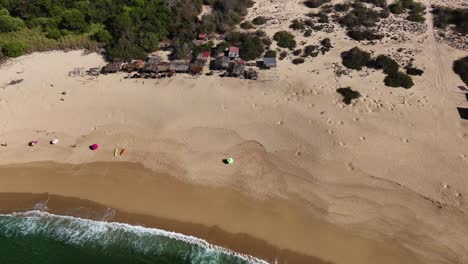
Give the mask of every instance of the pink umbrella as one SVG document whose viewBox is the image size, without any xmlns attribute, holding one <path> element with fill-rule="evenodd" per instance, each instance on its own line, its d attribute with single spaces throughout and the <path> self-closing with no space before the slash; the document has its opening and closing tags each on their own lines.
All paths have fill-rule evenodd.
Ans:
<svg viewBox="0 0 468 264">
<path fill-rule="evenodd" d="M 90 147 L 91 151 L 92 149 L 93 151 L 98 149 L 99 147 L 99 145 L 97 144 L 92 144 Z"/>
</svg>

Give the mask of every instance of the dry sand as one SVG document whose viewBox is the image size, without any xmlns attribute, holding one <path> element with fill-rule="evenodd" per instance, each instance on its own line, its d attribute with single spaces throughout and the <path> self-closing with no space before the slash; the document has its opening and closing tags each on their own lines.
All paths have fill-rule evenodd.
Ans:
<svg viewBox="0 0 468 264">
<path fill-rule="evenodd" d="M 159 173 L 172 175 L 185 182 L 211 187 L 197 187 L 202 192 L 214 187 L 240 191 L 259 203 L 284 199 L 298 202 L 314 223 L 316 219 L 339 226 L 340 232 L 393 245 L 389 249 L 403 247 L 413 252 L 425 263 L 468 263 L 468 123 L 460 119 L 456 111 L 457 106 L 466 106 L 466 101 L 457 88 L 462 82 L 451 70 L 452 62 L 468 53 L 436 42 L 429 22 L 425 33 L 405 42 L 362 47 L 377 54 L 390 53 L 400 47 L 417 51 L 414 64 L 426 70 L 422 77 L 415 77 L 415 86 L 409 90 L 388 88 L 383 85 L 383 74 L 379 72 L 351 72 L 350 76 L 335 77 L 334 70 L 340 63 L 339 54 L 359 44 L 344 37 L 340 30 L 330 36 L 334 49 L 297 67 L 283 60 L 277 69 L 281 80 L 273 82 L 259 82 L 203 76 L 195 78 L 183 75 L 163 80 L 122 79 L 125 75 L 119 74 L 97 77 L 67 77 L 68 72 L 75 67 L 96 67 L 105 63 L 97 54 L 83 55 L 78 51 L 66 53 L 54 52 L 24 56 L 0 67 L 0 86 L 13 80 L 24 79 L 21 83 L 0 90 L 0 143 L 7 143 L 8 147 L 0 147 L 0 161 L 3 165 L 42 161 L 76 164 L 91 162 L 111 162 L 120 167 L 116 161 L 135 162 Z M 93 195 L 94 187 L 88 192 L 72 186 L 90 186 L 124 188 L 130 182 L 135 184 L 132 193 L 150 189 L 157 193 L 163 189 L 129 173 L 119 177 L 104 173 L 90 180 L 90 176 L 61 183 L 44 175 L 38 176 L 36 184 L 31 184 L 32 176 L 25 178 L 2 174 L 1 192 L 44 192 L 91 200 L 132 213 L 139 213 L 210 226 L 217 226 L 230 233 L 246 233 L 280 248 L 338 263 L 385 263 L 372 257 L 360 260 L 361 252 L 320 247 L 311 233 L 314 229 L 301 223 L 309 221 L 309 217 L 303 215 L 273 229 L 265 227 L 255 220 L 240 224 L 220 216 L 202 220 L 197 213 L 182 217 L 183 209 L 172 215 L 154 214 L 159 209 L 147 203 L 126 203 L 112 190 Z M 297 2 L 258 1 L 250 17 L 263 13 L 287 19 L 306 12 Z M 354 104 L 346 107 L 334 89 L 349 86 L 364 95 Z M 278 232 L 285 235 L 291 227 L 304 239 L 299 242 L 271 234 Z M 269 34 L 280 28 L 287 28 L 289 21 L 276 26 L 267 24 Z M 113 150 L 123 146 L 126 150 L 125 155 L 113 158 Z M 236 162 L 231 166 L 224 165 L 220 160 L 233 156 Z M 93 153 L 87 147 L 95 142 L 101 145 L 100 149 Z M 47 144 L 54 137 L 59 137 L 60 143 L 54 146 Z M 36 147 L 26 146 L 29 140 L 39 140 Z M 284 214 L 279 212 L 271 213 L 272 219 Z M 405 261 L 413 263 L 412 257 L 405 254 Z M 308 42 L 319 41 L 323 35 L 319 35 Z M 235 206 L 238 202 L 229 201 L 225 206 Z M 148 191 L 138 195 L 157 195 Z"/>
</svg>

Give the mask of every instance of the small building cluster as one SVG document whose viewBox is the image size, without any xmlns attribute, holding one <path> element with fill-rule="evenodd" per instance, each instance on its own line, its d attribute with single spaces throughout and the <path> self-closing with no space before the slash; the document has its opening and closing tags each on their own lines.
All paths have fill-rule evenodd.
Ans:
<svg viewBox="0 0 468 264">
<path fill-rule="evenodd" d="M 182 60 L 164 61 L 159 56 L 155 55 L 150 56 L 147 60 L 133 60 L 129 62 L 112 62 L 101 68 L 99 73 L 106 74 L 121 72 L 137 72 L 131 77 L 138 78 L 149 78 L 170 77 L 177 73 L 188 73 L 194 75 L 198 75 L 207 72 L 207 75 L 212 75 L 214 70 L 223 72 L 220 76 L 225 76 L 250 79 L 257 79 L 259 69 L 270 69 L 276 67 L 276 58 L 265 58 L 261 61 L 247 62 L 241 59 L 239 54 L 240 50 L 239 47 L 232 46 L 227 48 L 224 52 L 216 53 L 216 48 L 209 51 L 203 51 L 190 60 Z M 193 42 L 198 46 L 204 44 L 209 37 L 207 34 L 199 34 L 197 39 Z M 92 75 L 95 75 L 95 68 Z"/>
</svg>

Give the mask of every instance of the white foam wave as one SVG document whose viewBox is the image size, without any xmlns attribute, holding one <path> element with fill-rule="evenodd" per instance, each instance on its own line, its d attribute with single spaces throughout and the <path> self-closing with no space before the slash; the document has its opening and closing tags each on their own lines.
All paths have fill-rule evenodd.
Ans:
<svg viewBox="0 0 468 264">
<path fill-rule="evenodd" d="M 207 256 L 220 258 L 222 254 L 233 256 L 252 264 L 267 264 L 267 261 L 247 255 L 238 253 L 228 249 L 219 246 L 213 245 L 202 239 L 195 237 L 174 232 L 158 229 L 113 222 L 103 222 L 80 218 L 56 215 L 41 211 L 29 211 L 9 214 L 0 214 L 1 217 L 11 218 L 20 217 L 23 221 L 19 229 L 17 225 L 3 225 L 0 229 L 3 230 L 5 235 L 10 236 L 17 232 L 23 235 L 46 234 L 66 243 L 78 245 L 83 245 L 84 243 L 98 240 L 101 245 L 105 247 L 117 242 L 118 239 L 127 238 L 126 242 L 131 242 L 132 246 L 141 250 L 143 254 L 152 253 L 161 253 L 166 247 L 169 241 L 159 240 L 154 242 L 154 236 L 169 238 L 184 242 L 189 244 L 198 246 L 203 250 L 191 251 L 187 254 L 198 254 L 190 257 L 195 260 L 197 259 L 202 260 Z M 128 236 L 137 236 L 134 240 Z M 37 221 L 39 220 L 49 220 L 47 221 Z M 117 232 L 122 235 L 116 235 Z"/>
</svg>

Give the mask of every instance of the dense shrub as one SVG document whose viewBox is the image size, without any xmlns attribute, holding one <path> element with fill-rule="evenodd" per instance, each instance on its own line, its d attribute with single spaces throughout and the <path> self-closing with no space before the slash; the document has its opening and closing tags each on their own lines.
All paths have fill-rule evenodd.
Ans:
<svg viewBox="0 0 468 264">
<path fill-rule="evenodd" d="M 370 59 L 370 54 L 367 52 L 363 51 L 356 47 L 348 51 L 342 53 L 342 62 L 345 67 L 353 69 L 360 70 L 365 66 L 367 65 Z"/>
<path fill-rule="evenodd" d="M 267 57 L 275 57 L 277 56 L 277 52 L 274 50 L 268 50 L 266 51 L 264 56 Z"/>
<path fill-rule="evenodd" d="M 454 25 L 456 31 L 467 36 L 468 32 L 468 9 L 454 9 L 438 7 L 434 8 L 432 12 L 434 16 L 434 26 L 440 28 L 444 28 L 448 25 Z"/>
<path fill-rule="evenodd" d="M 425 21 L 425 19 L 422 15 L 425 9 L 424 5 L 420 4 L 422 3 L 415 2 L 412 0 L 399 0 L 389 6 L 389 11 L 394 14 L 400 14 L 404 13 L 408 11 L 409 15 L 405 18 L 408 20 L 413 22 L 417 22 L 421 23 Z"/>
<path fill-rule="evenodd" d="M 350 5 L 348 3 L 344 3 L 342 4 L 338 4 L 334 5 L 334 7 L 335 11 L 340 12 L 345 12 L 349 10 L 350 9 Z"/>
<path fill-rule="evenodd" d="M 252 20 L 252 23 L 256 25 L 261 25 L 266 23 L 267 21 L 266 17 L 262 16 L 258 16 Z"/>
<path fill-rule="evenodd" d="M 306 0 L 304 3 L 307 7 L 312 8 L 316 8 L 326 3 L 328 3 L 332 1 L 330 0 Z"/>
<path fill-rule="evenodd" d="M 303 52 L 303 57 L 311 56 L 315 51 L 316 53 L 316 51 L 318 47 L 314 45 L 308 45 L 304 47 Z"/>
<path fill-rule="evenodd" d="M 241 22 L 240 27 L 245 30 L 252 29 L 254 27 L 252 23 L 250 21 L 246 21 L 242 23 Z"/>
<path fill-rule="evenodd" d="M 301 64 L 305 62 L 304 58 L 296 58 L 292 60 L 292 63 L 298 65 L 296 64 Z"/>
<path fill-rule="evenodd" d="M 323 54 L 327 52 L 333 47 L 331 43 L 331 40 L 328 38 L 326 38 L 322 40 L 321 43 L 322 47 L 321 48 L 322 55 Z"/>
<path fill-rule="evenodd" d="M 341 25 L 350 29 L 361 26 L 367 27 L 371 27 L 375 26 L 377 22 L 381 19 L 380 13 L 372 9 L 366 7 L 360 4 L 355 5 L 354 9 L 344 16 L 338 19 L 338 21 Z"/>
<path fill-rule="evenodd" d="M 307 29 L 306 31 L 305 29 L 304 36 L 305 37 L 310 37 L 312 34 L 312 30 L 311 29 Z"/>
<path fill-rule="evenodd" d="M 59 29 L 55 28 L 50 28 L 46 30 L 46 36 L 47 38 L 57 40 L 61 38 L 62 36 L 62 35 Z"/>
<path fill-rule="evenodd" d="M 359 98 L 361 96 L 359 92 L 357 91 L 352 90 L 350 87 L 346 87 L 344 88 L 340 88 L 336 90 L 337 92 L 338 93 L 343 96 L 343 102 L 348 105 L 352 103 L 352 100 Z"/>
<path fill-rule="evenodd" d="M 294 56 L 298 56 L 302 54 L 302 50 L 300 49 L 296 49 L 298 50 L 295 50 L 292 52 Z"/>
<path fill-rule="evenodd" d="M 378 7 L 386 7 L 387 5 L 387 1 L 385 0 L 358 0 L 361 2 L 370 3 Z"/>
<path fill-rule="evenodd" d="M 3 45 L 2 49 L 2 53 L 6 56 L 12 58 L 18 57 L 25 54 L 27 49 L 27 45 L 25 43 L 19 42 L 11 42 L 4 45 Z"/>
<path fill-rule="evenodd" d="M 279 47 L 293 49 L 296 47 L 296 42 L 294 37 L 295 36 L 290 33 L 286 31 L 278 31 L 280 32 L 276 32 L 273 38 L 277 43 Z"/>
<path fill-rule="evenodd" d="M 417 68 L 411 67 L 407 67 L 406 69 L 406 73 L 409 75 L 417 76 L 421 76 L 424 72 L 423 70 Z"/>
<path fill-rule="evenodd" d="M 282 60 L 288 56 L 288 52 L 284 51 L 283 50 L 280 54 L 279 59 Z"/>
<path fill-rule="evenodd" d="M 465 57 L 455 61 L 453 65 L 453 68 L 454 72 L 458 74 L 464 83 L 468 85 L 468 56 L 466 57 Z"/>
<path fill-rule="evenodd" d="M 303 30 L 305 29 L 305 25 L 304 22 L 298 19 L 294 19 L 289 27 L 290 28 L 294 30 Z"/>
<path fill-rule="evenodd" d="M 241 39 L 242 40 L 240 46 L 240 52 L 239 54 L 242 59 L 247 60 L 253 60 L 261 56 L 264 52 L 264 46 L 262 42 L 257 36 L 249 35 Z"/>
<path fill-rule="evenodd" d="M 395 72 L 397 72 L 399 68 L 399 66 L 397 62 L 391 58 L 385 55 L 380 55 L 374 60 L 369 61 L 368 66 L 377 69 L 381 69 L 387 74 Z"/>
<path fill-rule="evenodd" d="M 372 30 L 349 30 L 347 33 L 348 36 L 355 40 L 359 41 L 368 40 L 370 41 L 375 40 L 379 40 L 383 38 L 383 36 L 379 34 L 375 34 Z"/>
<path fill-rule="evenodd" d="M 402 87 L 407 89 L 411 88 L 414 84 L 410 76 L 402 72 L 396 71 L 398 72 L 394 72 L 390 73 L 385 77 L 384 82 L 386 86 L 393 87 Z"/>
<path fill-rule="evenodd" d="M 406 19 L 410 21 L 415 22 L 421 23 L 425 21 L 425 17 L 423 16 L 419 13 L 410 13 L 407 17 Z"/>
</svg>

